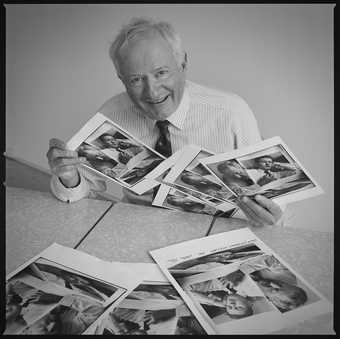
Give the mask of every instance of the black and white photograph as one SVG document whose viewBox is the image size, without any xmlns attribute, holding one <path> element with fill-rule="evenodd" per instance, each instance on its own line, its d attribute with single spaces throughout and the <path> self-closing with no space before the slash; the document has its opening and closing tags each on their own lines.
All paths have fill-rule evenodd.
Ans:
<svg viewBox="0 0 340 339">
<path fill-rule="evenodd" d="M 189 278 L 183 278 L 181 284 L 193 299 L 195 303 L 200 305 L 204 311 L 217 327 L 217 332 L 222 331 L 218 329 L 229 322 L 250 317 L 266 312 L 272 312 L 274 308 L 261 291 L 251 279 L 239 270 L 234 270 L 225 274 L 218 273 L 215 271 L 210 274 L 199 275 Z"/>
<path fill-rule="evenodd" d="M 112 310 L 97 327 L 95 334 L 108 335 L 205 335 L 206 333 L 197 320 L 189 310 L 183 301 L 172 302 L 170 301 L 164 301 L 160 303 L 152 300 L 140 301 L 125 300 L 116 308 Z"/>
<path fill-rule="evenodd" d="M 101 304 L 83 296 L 70 294 L 65 296 L 60 300 L 59 304 L 41 318 L 24 328 L 20 334 L 27 335 L 79 335 L 85 332 L 100 316 L 105 311 L 105 307 Z"/>
<path fill-rule="evenodd" d="M 187 212 L 196 213 L 206 214 L 216 216 L 223 216 L 227 217 L 234 213 L 237 208 L 233 204 L 229 203 L 223 204 L 217 208 L 214 203 L 211 203 L 207 200 L 202 200 L 181 190 L 165 185 L 161 185 L 152 203 L 152 205 L 174 210 L 178 210 Z"/>
<path fill-rule="evenodd" d="M 149 283 L 144 282 L 136 287 L 125 299 L 133 299 L 142 300 L 146 299 L 161 300 L 182 300 L 182 299 L 174 287 L 169 283 L 151 282 L 147 282 Z"/>
<path fill-rule="evenodd" d="M 60 301 L 44 305 L 38 313 L 25 311 L 36 306 L 19 293 L 7 298 L 11 320 L 0 329 L 7 332 L 86 335 L 175 334 L 208 335 L 335 334 L 338 325 L 334 319 L 334 220 L 335 174 L 334 170 L 336 25 L 337 2 L 315 1 L 308 3 L 124 3 L 47 3 L 6 2 L 0 7 L 3 53 L 4 133 L 3 199 L 4 203 L 3 242 L 6 284 L 27 285 L 33 294 L 56 295 Z M 200 295 L 202 304 L 193 300 L 179 284 L 183 278 L 195 284 L 216 279 L 238 270 L 272 310 L 232 319 L 226 314 L 213 316 L 205 311 L 204 295 Z M 150 273 L 146 263 L 155 264 L 165 278 Z M 84 324 L 65 323 L 65 314 L 72 314 Z M 248 290 L 243 293 L 244 306 L 252 295 Z M 243 298 L 225 296 L 237 304 Z M 157 311 L 169 315 L 157 319 Z"/>
<path fill-rule="evenodd" d="M 254 201 L 255 195 L 262 195 L 269 199 L 279 199 L 286 202 L 303 199 L 310 196 L 318 195 L 322 193 L 322 189 L 300 164 L 297 159 L 279 137 L 273 137 L 238 151 L 211 156 L 199 160 L 203 165 L 208 170 L 226 187 L 233 191 L 236 196 L 248 196 Z"/>
<path fill-rule="evenodd" d="M 87 159 L 83 164 L 89 166 L 94 169 L 122 184 L 126 187 L 131 187 L 139 182 L 149 173 L 164 161 L 164 157 L 150 148 L 135 139 L 123 130 L 98 113 L 94 118 L 89 120 L 86 124 L 69 142 L 70 147 L 77 144 L 81 141 L 81 143 L 76 149 L 78 156 Z M 91 130 L 91 134 L 85 137 L 89 129 Z M 84 134 L 84 128 L 86 133 Z"/>
<path fill-rule="evenodd" d="M 6 276 L 6 315 L 5 334 L 20 334 L 80 334 L 88 330 L 107 308 L 111 305 L 115 305 L 138 285 L 142 281 L 138 273 L 123 267 L 110 270 L 110 263 L 71 248 L 54 243 L 37 255 Z"/>
<path fill-rule="evenodd" d="M 231 190 L 220 184 L 214 175 L 213 175 L 199 163 L 199 160 L 213 154 L 213 153 L 206 151 L 195 145 L 190 145 L 183 148 L 183 152 L 176 163 L 165 177 L 162 182 L 170 186 L 172 186 L 186 193 L 187 189 L 201 194 L 210 197 L 210 199 L 203 199 L 201 200 L 208 200 L 209 202 L 213 202 L 211 199 L 219 199 L 223 203 L 229 204 L 235 202 L 236 196 Z M 215 207 L 219 209 L 218 202 Z M 197 194 L 191 194 L 197 197 Z"/>
<path fill-rule="evenodd" d="M 48 281 L 66 288 L 72 290 L 72 293 L 82 294 L 83 295 L 91 298 L 105 305 L 109 299 L 118 291 L 118 287 L 88 276 L 79 273 L 45 259 L 40 258 L 29 266 L 35 266 Z"/>
<path fill-rule="evenodd" d="M 162 334 L 169 335 L 173 334 L 178 335 L 182 335 L 186 334 L 191 335 L 206 334 L 206 333 L 190 310 L 188 308 L 181 297 L 173 286 L 168 283 L 149 282 L 138 285 L 119 305 L 107 314 L 97 327 L 95 331 L 96 334 L 109 335 Z"/>
<path fill-rule="evenodd" d="M 162 271 L 180 294 L 206 331 L 212 334 L 251 334 L 265 332 L 269 333 L 311 318 L 326 312 L 333 305 L 302 277 L 285 261 L 275 253 L 248 228 L 243 228 L 224 232 L 167 246 L 150 252 Z"/>
<path fill-rule="evenodd" d="M 250 258 L 256 257 L 264 254 L 263 250 L 254 244 L 249 244 L 247 245 L 239 246 L 223 251 L 217 251 L 210 254 L 184 261 L 168 268 L 170 273 L 175 277 L 173 278 L 179 278 L 184 275 L 190 275 L 194 274 L 201 273 L 220 267 L 234 263 L 241 262 Z"/>
<path fill-rule="evenodd" d="M 4 334 L 16 334 L 22 331 L 26 327 L 31 324 L 55 306 L 63 297 L 63 293 L 55 293 L 47 292 L 29 285 L 19 280 L 14 279 L 6 283 L 6 326 Z"/>
<path fill-rule="evenodd" d="M 240 270 L 245 273 L 250 275 L 251 279 L 255 281 L 266 297 L 280 312 L 284 313 L 320 300 L 320 298 L 298 279 L 296 275 L 284 265 L 273 255 L 266 254 L 249 260 L 240 265 Z"/>
</svg>

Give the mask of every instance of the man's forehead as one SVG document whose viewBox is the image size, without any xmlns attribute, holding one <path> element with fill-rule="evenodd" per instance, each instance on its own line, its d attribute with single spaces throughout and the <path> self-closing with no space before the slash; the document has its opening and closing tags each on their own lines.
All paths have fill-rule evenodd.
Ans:
<svg viewBox="0 0 340 339">
<path fill-rule="evenodd" d="M 152 32 L 144 32 L 134 36 L 123 43 L 119 50 L 118 55 L 119 63 L 124 67 L 128 66 L 130 69 L 134 70 L 134 66 L 138 67 L 138 66 L 146 64 L 149 66 L 159 67 L 164 66 L 169 63 L 175 62 L 171 47 L 169 44 L 159 33 L 151 31 Z"/>
</svg>

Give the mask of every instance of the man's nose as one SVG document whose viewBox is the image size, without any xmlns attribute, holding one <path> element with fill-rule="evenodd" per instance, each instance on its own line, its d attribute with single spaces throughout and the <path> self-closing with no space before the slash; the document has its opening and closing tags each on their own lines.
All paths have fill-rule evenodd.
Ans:
<svg viewBox="0 0 340 339">
<path fill-rule="evenodd" d="M 152 99 L 158 99 L 158 96 L 157 98 L 159 88 L 159 84 L 156 79 L 151 76 L 149 77 L 145 77 L 144 88 L 144 93 L 147 98 Z"/>
</svg>

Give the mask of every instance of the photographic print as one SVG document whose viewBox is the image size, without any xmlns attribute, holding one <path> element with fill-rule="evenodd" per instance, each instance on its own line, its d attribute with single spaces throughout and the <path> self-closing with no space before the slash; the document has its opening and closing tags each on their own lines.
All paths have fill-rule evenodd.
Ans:
<svg viewBox="0 0 340 339">
<path fill-rule="evenodd" d="M 123 186 L 133 190 L 133 186 L 142 181 L 143 178 L 165 160 L 165 157 L 135 138 L 122 128 L 98 112 L 94 117 L 89 120 L 67 143 L 69 149 L 76 150 L 81 157 L 85 157 L 87 161 L 84 165 L 114 180 Z"/>
<path fill-rule="evenodd" d="M 188 278 L 181 279 L 181 285 L 193 300 L 200 310 L 214 325 L 217 333 L 222 333 L 228 323 L 241 319 L 249 318 L 265 312 L 270 312 L 274 311 L 272 304 L 266 298 L 261 291 L 248 276 L 239 270 L 234 268 L 231 270 L 215 270 L 209 273 L 201 274 Z"/>
<path fill-rule="evenodd" d="M 125 299 L 118 307 L 112 310 L 104 320 L 97 328 L 95 333 L 105 335 L 168 335 L 196 335 L 205 334 L 204 330 L 186 306 L 182 300 L 171 301 L 169 300 L 158 301 L 150 299 L 142 300 L 129 300 Z"/>
<path fill-rule="evenodd" d="M 118 268 L 114 271 L 110 268 L 111 264 L 79 251 L 56 244 L 52 245 L 8 275 L 6 279 L 6 334 L 80 334 L 89 329 L 92 325 L 110 305 L 116 305 L 141 282 L 142 277 L 138 274 L 123 267 Z"/>
<path fill-rule="evenodd" d="M 266 254 L 247 261 L 240 265 L 240 270 L 250 275 L 250 277 L 258 286 L 266 297 L 280 312 L 284 313 L 320 300 L 320 298 L 298 279 L 296 275 L 278 260 L 275 256 Z"/>
<path fill-rule="evenodd" d="M 83 333 L 88 329 L 90 325 L 94 323 L 104 311 L 105 307 L 101 304 L 90 299 L 79 295 L 65 295 L 60 301 L 56 307 L 39 319 L 23 329 L 19 334 L 30 335 L 78 335 Z"/>
<path fill-rule="evenodd" d="M 122 265 L 129 267 L 134 270 L 139 270 L 144 272 L 145 280 L 140 284 L 119 304 L 117 308 L 111 308 L 105 315 L 95 330 L 95 334 L 119 334 L 123 335 L 134 334 L 156 334 L 197 335 L 206 333 L 195 317 L 186 305 L 177 291 L 169 282 L 156 264 L 140 263 L 118 263 L 116 262 L 111 264 L 115 267 Z"/>
<path fill-rule="evenodd" d="M 255 145 L 246 147 L 242 149 L 205 158 L 200 160 L 201 164 L 215 176 L 224 186 L 229 188 L 236 196 L 245 195 L 253 198 L 257 193 L 281 202 L 289 202 L 303 199 L 323 193 L 321 188 L 282 141 L 279 137 L 274 137 L 263 141 Z"/>
<path fill-rule="evenodd" d="M 184 147 L 181 155 L 176 163 L 171 169 L 168 174 L 164 177 L 162 182 L 185 192 L 189 189 L 194 192 L 200 193 L 204 197 L 210 197 L 210 199 L 203 199 L 213 204 L 215 200 L 217 202 L 214 207 L 219 208 L 219 205 L 225 203 L 231 203 L 235 202 L 236 197 L 234 193 L 219 182 L 214 175 L 213 175 L 199 163 L 199 160 L 206 157 L 212 153 L 202 149 L 202 148 L 195 145 L 189 145 Z"/>
<path fill-rule="evenodd" d="M 205 272 L 215 268 L 224 266 L 232 263 L 239 262 L 249 259 L 249 258 L 258 256 L 264 253 L 259 247 L 254 244 L 249 244 L 240 246 L 228 249 L 229 250 L 220 251 L 198 257 L 188 260 L 184 261 L 173 266 L 169 267 L 169 272 L 176 278 L 180 277 Z"/>
<path fill-rule="evenodd" d="M 267 246 L 248 228 L 239 229 L 191 240 L 154 250 L 149 252 L 165 275 L 176 289 L 197 319 L 208 334 L 257 334 L 270 333 L 314 317 L 332 311 L 332 305 L 316 290 Z"/>
<path fill-rule="evenodd" d="M 178 210 L 188 212 L 199 213 L 206 214 L 214 216 L 224 216 L 229 217 L 234 213 L 236 209 L 234 205 L 230 204 L 227 205 L 226 210 L 218 209 L 207 202 L 197 198 L 189 194 L 166 185 L 161 185 L 152 203 L 152 205 L 166 208 L 174 210 Z M 224 206 L 226 204 L 221 204 Z"/>
</svg>

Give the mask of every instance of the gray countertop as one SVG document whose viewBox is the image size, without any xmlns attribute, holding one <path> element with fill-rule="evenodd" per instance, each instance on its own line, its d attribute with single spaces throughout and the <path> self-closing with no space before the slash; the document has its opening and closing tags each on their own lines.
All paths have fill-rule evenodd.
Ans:
<svg viewBox="0 0 340 339">
<path fill-rule="evenodd" d="M 46 248 L 54 242 L 70 247 L 74 247 L 87 233 L 110 207 L 112 206 L 112 202 L 89 199 L 84 199 L 78 202 L 68 204 L 59 201 L 49 193 L 30 190 L 20 188 L 6 187 L 6 273 L 9 273 L 29 259 L 36 255 Z"/>
<path fill-rule="evenodd" d="M 214 217 L 207 215 L 169 210 L 161 208 L 142 206 L 124 203 L 116 203 L 81 244 L 78 249 L 98 257 L 102 259 L 111 261 L 134 262 L 154 262 L 148 253 L 149 250 L 164 247 L 175 243 L 202 237 L 206 235 Z"/>
</svg>

